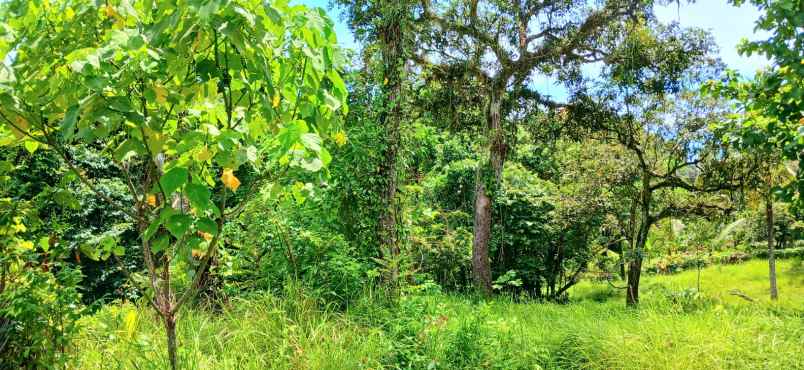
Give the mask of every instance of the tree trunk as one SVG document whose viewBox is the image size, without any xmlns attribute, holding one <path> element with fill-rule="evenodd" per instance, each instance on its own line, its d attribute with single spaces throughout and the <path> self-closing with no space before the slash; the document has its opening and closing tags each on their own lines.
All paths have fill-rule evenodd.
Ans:
<svg viewBox="0 0 804 370">
<path fill-rule="evenodd" d="M 636 306 L 639 302 L 639 286 L 641 274 L 641 268 L 643 260 L 644 249 L 646 245 L 649 232 L 653 222 L 650 212 L 650 205 L 652 200 L 647 171 L 643 171 L 643 184 L 640 197 L 639 218 L 639 226 L 632 250 L 634 255 L 630 258 L 627 276 L 627 287 L 626 302 L 627 306 Z"/>
<path fill-rule="evenodd" d="M 776 300 L 778 297 L 776 273 L 774 239 L 774 224 L 773 201 L 773 197 L 769 186 L 766 203 L 766 222 L 768 237 L 767 235 L 768 255 L 769 273 L 770 293 L 771 300 Z"/>
<path fill-rule="evenodd" d="M 635 256 L 629 263 L 629 267 L 627 277 L 627 289 L 626 302 L 628 306 L 634 306 L 638 304 L 639 300 L 639 287 L 641 271 L 642 259 L 643 258 Z"/>
<path fill-rule="evenodd" d="M 482 178 L 479 173 L 477 177 L 475 205 L 474 224 L 474 234 L 472 254 L 472 263 L 473 279 L 476 286 L 483 294 L 488 295 L 492 293 L 490 264 L 488 243 L 490 239 L 491 225 L 491 200 L 486 191 Z"/>
<path fill-rule="evenodd" d="M 384 155 L 384 160 L 380 168 L 380 177 L 386 181 L 381 195 L 382 205 L 380 216 L 380 224 L 379 237 L 381 253 L 388 253 L 394 260 L 399 254 L 399 248 L 396 234 L 397 230 L 397 216 L 394 201 L 397 190 L 397 161 L 400 142 L 400 135 L 399 130 L 401 118 L 401 109 L 400 105 L 402 88 L 401 73 L 404 63 L 402 45 L 401 25 L 398 19 L 394 18 L 384 26 L 381 33 L 383 67 L 383 76 L 385 80 L 385 91 L 386 103 L 381 120 L 385 129 L 385 137 L 386 145 Z M 391 279 L 394 284 L 398 280 L 399 271 L 396 260 L 391 266 Z"/>
<path fill-rule="evenodd" d="M 487 171 L 483 171 L 485 165 L 479 164 L 476 177 L 475 196 L 473 254 L 472 262 L 473 266 L 473 279 L 478 289 L 487 296 L 492 293 L 491 280 L 491 270 L 489 256 L 489 242 L 491 234 L 493 201 L 487 188 L 488 180 Z M 507 149 L 505 141 L 505 137 L 501 122 L 501 92 L 493 88 L 489 98 L 487 110 L 487 121 L 490 142 L 489 151 L 489 167 L 493 172 L 495 183 L 498 186 L 502 176 L 503 165 Z"/>
<path fill-rule="evenodd" d="M 169 312 L 164 315 L 164 319 L 165 327 L 167 335 L 167 340 L 168 354 L 171 367 L 172 370 L 178 370 L 177 354 L 176 331 L 176 326 L 175 313 Z"/>
</svg>

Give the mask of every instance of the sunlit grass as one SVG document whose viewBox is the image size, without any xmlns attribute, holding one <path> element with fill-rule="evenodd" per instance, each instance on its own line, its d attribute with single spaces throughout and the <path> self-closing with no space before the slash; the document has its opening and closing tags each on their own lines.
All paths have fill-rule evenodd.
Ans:
<svg viewBox="0 0 804 370">
<path fill-rule="evenodd" d="M 642 305 L 637 309 L 625 308 L 623 293 L 602 283 L 585 282 L 572 290 L 573 303 L 564 305 L 523 301 L 502 297 L 489 301 L 473 297 L 438 294 L 409 297 L 392 306 L 366 299 L 341 312 L 333 311 L 298 293 L 282 299 L 264 295 L 234 300 L 220 312 L 196 310 L 184 312 L 179 327 L 181 361 L 186 369 L 289 369 L 474 368 L 516 369 L 550 368 L 561 369 L 786 369 L 804 368 L 801 340 L 804 336 L 804 277 L 799 262 L 783 261 L 779 263 L 780 302 L 767 302 L 767 264 L 758 260 L 739 265 L 715 266 L 701 270 L 702 295 L 677 295 L 698 283 L 696 270 L 669 276 L 645 276 Z M 139 369 L 166 368 L 163 330 L 150 310 L 127 305 L 107 306 L 95 315 L 84 319 L 82 334 L 76 344 L 74 368 Z M 728 293 L 734 288 L 755 299 L 753 303 Z"/>
<path fill-rule="evenodd" d="M 700 275 L 701 293 L 720 304 L 744 306 L 750 302 L 731 292 L 736 290 L 754 300 L 760 305 L 767 304 L 777 307 L 804 311 L 804 262 L 794 259 L 777 261 L 777 279 L 779 298 L 777 302 L 771 302 L 769 292 L 768 265 L 766 260 L 755 259 L 741 264 L 731 265 L 714 265 L 702 269 Z M 666 290 L 698 289 L 698 270 L 688 270 L 677 274 L 667 275 L 643 275 L 641 290 L 644 300 L 649 301 Z M 583 281 L 569 290 L 573 299 L 618 299 L 625 300 L 624 290 L 614 288 L 605 282 Z M 613 286 L 623 286 L 625 282 L 615 282 Z"/>
</svg>

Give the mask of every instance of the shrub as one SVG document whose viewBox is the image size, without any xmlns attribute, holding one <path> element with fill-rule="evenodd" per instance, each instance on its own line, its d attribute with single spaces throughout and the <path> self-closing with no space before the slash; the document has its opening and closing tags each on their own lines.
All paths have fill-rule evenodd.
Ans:
<svg viewBox="0 0 804 370">
<path fill-rule="evenodd" d="M 251 203 L 237 221 L 225 229 L 229 244 L 224 255 L 228 259 L 221 262 L 223 274 L 230 291 L 258 289 L 281 293 L 288 280 L 296 280 L 328 302 L 344 305 L 363 293 L 369 265 L 352 244 L 346 241 L 343 235 L 322 225 L 313 218 L 307 218 L 308 212 L 317 212 L 316 199 L 309 199 L 303 204 L 292 202 L 259 200 Z"/>
<path fill-rule="evenodd" d="M 82 310 L 77 286 L 81 279 L 81 273 L 62 262 L 65 251 L 52 238 L 44 237 L 35 244 L 32 240 L 39 223 L 36 210 L 28 202 L 14 201 L 4 197 L 0 202 L 0 368 L 43 368 L 63 364 L 67 359 L 65 354 L 71 339 L 76 332 L 75 322 Z"/>
<path fill-rule="evenodd" d="M 714 306 L 715 302 L 712 298 L 707 296 L 695 289 L 691 288 L 680 290 L 664 290 L 664 297 L 668 302 L 673 311 L 688 313 L 707 309 Z"/>
<path fill-rule="evenodd" d="M 69 359 L 67 352 L 73 338 L 77 332 L 76 322 L 82 311 L 77 285 L 81 279 L 80 271 L 67 267 L 62 268 L 57 272 L 43 271 L 41 265 L 30 265 L 16 272 L 5 287 L 0 287 L 0 368 L 43 368 L 58 367 Z"/>
</svg>

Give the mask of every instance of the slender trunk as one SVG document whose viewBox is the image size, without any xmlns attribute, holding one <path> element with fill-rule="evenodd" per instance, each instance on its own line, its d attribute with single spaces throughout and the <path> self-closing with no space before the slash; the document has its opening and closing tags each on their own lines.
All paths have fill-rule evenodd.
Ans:
<svg viewBox="0 0 804 370">
<path fill-rule="evenodd" d="M 642 259 L 641 257 L 634 257 L 629 263 L 629 267 L 627 277 L 627 289 L 626 304 L 629 306 L 634 306 L 638 304 L 639 300 L 639 287 L 641 271 Z"/>
<path fill-rule="evenodd" d="M 397 239 L 397 214 L 394 202 L 397 190 L 397 161 L 400 142 L 400 133 L 401 109 L 400 105 L 402 93 L 401 71 L 404 65 L 402 46 L 401 24 L 399 20 L 393 20 L 384 25 L 381 33 L 383 66 L 384 70 L 386 105 L 381 118 L 385 128 L 385 137 L 386 145 L 384 155 L 384 162 L 380 167 L 380 177 L 386 181 L 381 197 L 383 205 L 380 216 L 380 228 L 379 237 L 381 253 L 388 253 L 395 261 L 399 254 L 399 247 Z M 398 260 L 391 264 L 391 278 L 393 284 L 397 282 L 399 273 Z"/>
<path fill-rule="evenodd" d="M 487 295 L 491 294 L 491 270 L 489 256 L 489 242 L 491 234 L 493 202 L 488 187 L 487 175 L 483 165 L 479 163 L 476 178 L 475 195 L 473 257 L 473 278 L 477 288 L 483 293 Z M 489 151 L 489 166 L 493 173 L 496 187 L 501 180 L 503 165 L 507 149 L 504 133 L 501 122 L 501 92 L 493 88 L 490 95 L 487 110 L 487 121 L 490 142 Z"/>
<path fill-rule="evenodd" d="M 773 197 L 769 187 L 766 203 L 766 222 L 768 237 L 767 235 L 768 255 L 769 272 L 770 292 L 770 296 L 772 300 L 776 300 L 778 297 L 776 273 L 774 239 L 774 224 L 773 201 Z"/>
<path fill-rule="evenodd" d="M 167 336 L 167 340 L 168 354 L 171 367 L 172 370 L 178 370 L 177 353 L 176 330 L 176 318 L 174 313 L 169 312 L 164 315 L 164 320 L 165 328 Z"/>
<path fill-rule="evenodd" d="M 626 302 L 627 306 L 636 306 L 639 302 L 639 286 L 641 274 L 641 268 L 643 261 L 644 249 L 646 245 L 650 228 L 653 222 L 650 212 L 651 196 L 647 172 L 643 170 L 643 187 L 640 195 L 639 220 L 639 228 L 632 247 L 633 254 L 630 259 L 627 275 L 627 287 Z"/>
<path fill-rule="evenodd" d="M 699 254 L 700 253 L 696 253 L 696 257 L 697 275 L 697 291 L 700 292 L 701 290 L 701 262 Z"/>
</svg>

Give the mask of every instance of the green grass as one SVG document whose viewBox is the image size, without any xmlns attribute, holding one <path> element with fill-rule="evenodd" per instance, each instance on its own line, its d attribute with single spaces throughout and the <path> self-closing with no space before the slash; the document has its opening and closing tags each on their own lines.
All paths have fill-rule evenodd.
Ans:
<svg viewBox="0 0 804 370">
<path fill-rule="evenodd" d="M 769 295 L 768 266 L 767 261 L 756 259 L 740 264 L 710 266 L 701 270 L 700 279 L 701 293 L 719 304 L 741 306 L 748 302 L 745 299 L 731 293 L 735 289 L 757 301 L 758 305 L 804 311 L 804 264 L 801 260 L 790 259 L 777 261 L 777 281 L 779 296 L 778 302 L 771 302 Z M 693 289 L 697 288 L 698 274 L 696 270 L 688 270 L 681 273 L 670 275 L 643 276 L 641 291 L 644 300 L 651 301 L 665 290 L 674 290 Z M 625 294 L 607 284 L 588 281 L 584 281 L 570 289 L 570 294 L 577 299 L 604 299 Z M 624 285 L 622 282 L 615 285 Z"/>
<path fill-rule="evenodd" d="M 221 312 L 185 311 L 179 326 L 181 361 L 189 369 L 379 369 L 383 368 L 614 369 L 804 369 L 801 340 L 804 336 L 804 272 L 799 262 L 783 261 L 779 264 L 780 302 L 767 302 L 767 265 L 762 261 L 752 261 L 741 265 L 714 266 L 701 271 L 702 294 L 683 290 L 695 287 L 697 275 L 694 270 L 671 276 L 645 277 L 642 304 L 638 309 L 625 309 L 623 292 L 600 283 L 584 282 L 572 290 L 573 304 L 562 305 L 520 301 L 504 298 L 486 301 L 471 297 L 439 294 L 407 297 L 394 306 L 366 299 L 348 308 L 346 312 L 335 312 L 296 292 L 283 300 L 265 295 L 235 300 Z M 163 330 L 149 310 L 127 305 L 113 305 L 82 321 L 82 334 L 76 343 L 74 367 L 92 369 L 148 369 L 165 367 Z M 727 292 L 736 288 L 758 301 L 752 303 Z"/>
</svg>

